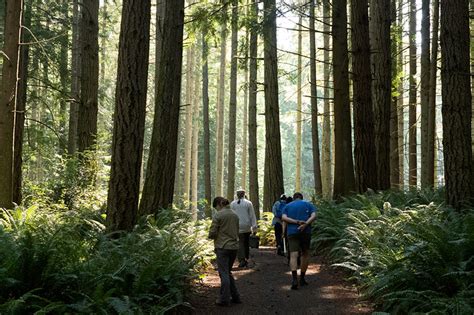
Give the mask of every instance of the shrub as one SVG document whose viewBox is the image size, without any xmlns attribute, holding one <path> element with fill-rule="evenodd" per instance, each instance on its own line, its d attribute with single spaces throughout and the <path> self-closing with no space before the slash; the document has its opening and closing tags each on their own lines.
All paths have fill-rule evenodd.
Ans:
<svg viewBox="0 0 474 315">
<path fill-rule="evenodd" d="M 275 241 L 274 228 L 272 224 L 273 217 L 273 213 L 271 212 L 263 212 L 260 220 L 258 220 L 258 227 L 257 236 L 259 236 L 260 240 L 260 245 L 267 246 L 275 246 L 276 242 Z"/>
<path fill-rule="evenodd" d="M 157 218 L 152 217 L 144 218 L 133 232 L 125 234 L 118 238 L 112 238 L 105 234 L 103 217 L 89 213 L 40 211 L 32 207 L 27 209 L 18 208 L 11 211 L 2 210 L 0 217 L 0 313 L 18 314 L 27 313 L 115 313 L 126 314 L 161 313 L 185 304 L 185 294 L 193 280 L 199 277 L 200 268 L 205 266 L 212 255 L 210 243 L 206 239 L 206 222 L 195 224 L 190 222 L 187 215 L 178 210 L 163 211 Z"/>
<path fill-rule="evenodd" d="M 471 314 L 474 310 L 474 211 L 468 210 L 466 214 L 459 214 L 445 207 L 440 192 L 422 192 L 374 194 L 349 198 L 338 204 L 326 202 L 320 207 L 315 225 L 313 241 L 316 249 L 325 251 L 337 267 L 341 267 L 350 271 L 351 277 L 359 283 L 366 297 L 370 298 L 382 309 L 389 312 L 401 314 L 417 312 L 429 312 L 443 314 Z"/>
</svg>

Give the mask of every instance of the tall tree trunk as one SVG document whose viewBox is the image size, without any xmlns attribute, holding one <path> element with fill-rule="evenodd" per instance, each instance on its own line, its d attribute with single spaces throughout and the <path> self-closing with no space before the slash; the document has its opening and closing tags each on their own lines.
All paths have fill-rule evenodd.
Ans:
<svg viewBox="0 0 474 315">
<path fill-rule="evenodd" d="M 390 7 L 390 0 L 371 0 L 371 7 L 370 12 L 372 25 L 371 30 L 372 65 L 374 77 L 372 83 L 372 87 L 374 110 L 376 159 L 377 181 L 377 190 L 386 190 L 390 188 L 390 126 L 391 110 L 391 59 L 390 16 L 391 12 Z"/>
<path fill-rule="evenodd" d="M 315 20 L 315 0 L 310 0 L 310 27 L 309 25 L 310 32 L 310 69 L 311 103 L 311 115 L 312 137 L 313 168 L 315 189 L 316 195 L 321 196 L 322 194 L 321 166 L 320 161 L 319 135 L 318 112 L 317 83 L 316 78 L 316 43 Z"/>
<path fill-rule="evenodd" d="M 82 14 L 80 28 L 81 62 L 81 90 L 78 123 L 78 151 L 83 152 L 87 150 L 95 150 L 96 145 L 97 131 L 98 97 L 99 61 L 98 30 L 98 22 L 99 2 L 95 0 L 82 0 Z"/>
<path fill-rule="evenodd" d="M 428 141 L 430 145 L 428 147 L 428 157 L 429 165 L 433 167 L 433 185 L 436 185 L 437 180 L 436 163 L 435 155 L 436 149 L 436 106 L 437 76 L 438 58 L 439 20 L 439 0 L 433 0 L 433 14 L 432 19 L 433 19 L 431 56 L 430 67 L 430 74 L 428 116 Z"/>
<path fill-rule="evenodd" d="M 409 54 L 410 58 L 409 67 L 410 68 L 409 73 L 409 126 L 409 184 L 411 188 L 416 188 L 417 184 L 417 85 L 415 76 L 417 72 L 417 63 L 416 30 L 416 0 L 410 0 L 409 27 L 409 37 L 410 41 Z"/>
<path fill-rule="evenodd" d="M 264 0 L 264 22 L 263 26 L 264 48 L 264 64 L 265 68 L 264 72 L 265 84 L 265 163 L 264 178 L 264 198 L 263 207 L 265 211 L 270 211 L 274 202 L 284 192 L 280 129 L 279 114 L 278 71 L 277 48 L 276 23 L 276 5 L 275 0 Z"/>
<path fill-rule="evenodd" d="M 249 134 L 249 199 L 253 204 L 257 220 L 260 216 L 259 184 L 258 179 L 257 129 L 257 79 L 258 65 L 257 61 L 258 53 L 258 30 L 252 26 L 250 34 L 249 53 L 250 57 L 249 66 L 249 122 L 248 126 Z M 258 14 L 258 6 L 259 0 L 251 0 L 252 2 L 250 15 L 252 20 L 257 24 Z"/>
<path fill-rule="evenodd" d="M 397 5 L 396 0 L 391 0 L 391 7 L 390 11 L 391 17 L 391 60 L 392 64 L 391 73 L 391 83 L 390 90 L 391 98 L 390 121 L 390 182 L 391 188 L 395 189 L 399 188 L 400 169 L 399 168 L 400 162 L 399 158 L 398 135 L 399 135 L 398 128 L 399 124 L 398 119 L 398 94 L 397 90 L 399 67 L 397 56 L 398 56 L 400 43 L 398 40 L 398 25 L 396 24 L 397 16 Z"/>
<path fill-rule="evenodd" d="M 469 36 L 469 25 L 468 2 L 464 0 L 442 0 L 441 5 L 441 38 L 442 66 L 441 70 L 442 88 L 443 139 L 447 203 L 458 209 L 463 206 L 463 202 L 467 202 L 474 197 L 474 188 L 472 174 L 471 121 L 472 101 L 470 89 Z"/>
<path fill-rule="evenodd" d="M 72 73 L 71 84 L 71 96 L 69 116 L 68 143 L 68 154 L 72 155 L 76 152 L 77 148 L 78 117 L 79 113 L 80 91 L 81 56 L 80 42 L 79 37 L 79 28 L 81 17 L 79 6 L 79 0 L 73 0 L 73 10 L 72 33 L 71 71 Z"/>
<path fill-rule="evenodd" d="M 228 132 L 229 140 L 228 147 L 227 170 L 227 196 L 228 200 L 233 200 L 235 185 L 235 168 L 236 152 L 235 154 L 236 146 L 236 122 L 237 100 L 237 60 L 238 38 L 238 0 L 231 0 L 232 7 L 231 30 L 231 62 L 230 85 L 229 114 L 229 127 Z"/>
<path fill-rule="evenodd" d="M 298 41 L 297 74 L 297 112 L 296 121 L 297 125 L 296 132 L 296 163 L 295 186 L 295 191 L 301 191 L 301 165 L 302 129 L 302 67 L 302 17 L 301 14 L 299 18 L 298 29 Z"/>
<path fill-rule="evenodd" d="M 242 144 L 241 167 L 241 188 L 245 191 L 247 188 L 248 156 L 248 96 L 249 88 L 248 90 L 249 80 L 249 69 L 248 71 L 249 63 L 249 57 L 248 52 L 250 31 L 248 26 L 246 29 L 245 42 L 245 50 L 244 73 L 244 103 L 243 110 L 242 133 L 242 138 L 243 144 Z M 249 1 L 246 2 L 247 6 L 246 14 L 248 17 L 249 11 Z"/>
<path fill-rule="evenodd" d="M 403 75 L 404 53 L 403 40 L 402 42 L 403 34 L 403 0 L 398 0 L 398 7 L 397 30 L 396 32 L 397 40 L 400 45 L 398 52 L 397 63 L 399 68 L 399 72 L 401 72 L 397 88 L 398 94 L 398 100 L 397 104 L 398 108 L 398 143 L 399 165 L 399 186 L 402 190 L 404 186 L 405 176 L 405 147 L 404 143 L 405 133 L 404 127 L 405 128 L 404 92 L 404 88 L 405 76 Z"/>
<path fill-rule="evenodd" d="M 13 170 L 14 162 L 15 142 L 14 135 L 16 119 L 15 115 L 17 108 L 18 97 L 17 91 L 19 68 L 19 63 L 21 32 L 23 0 L 7 0 L 5 13 L 5 35 L 3 49 L 3 54 L 2 80 L 0 86 L 0 149 L 0 174 L 2 174 L 0 181 L 0 207 L 9 208 L 13 207 L 13 181 L 14 177 Z"/>
<path fill-rule="evenodd" d="M 360 194 L 366 192 L 368 188 L 375 189 L 377 186 L 377 173 L 373 171 L 376 164 L 376 158 L 374 136 L 374 115 L 372 105 L 372 97 L 371 90 L 367 88 L 371 83 L 370 54 L 369 31 L 368 0 L 364 1 L 352 1 L 351 5 L 352 37 L 351 35 L 353 56 L 352 61 L 353 83 L 354 133 L 354 137 L 355 143 L 354 147 L 355 169 L 355 174 L 357 190 Z"/>
<path fill-rule="evenodd" d="M 107 41 L 107 37 L 105 36 L 101 36 L 101 44 L 100 51 L 101 49 L 100 64 L 100 82 L 101 84 L 105 84 L 106 61 L 107 53 L 106 45 Z M 107 26 L 108 15 L 107 6 L 107 1 L 109 0 L 104 0 L 102 8 L 102 22 L 101 27 L 104 31 L 105 30 Z"/>
<path fill-rule="evenodd" d="M 67 113 L 67 100 L 66 95 L 69 95 L 68 82 L 68 78 L 69 74 L 68 69 L 68 36 L 62 36 L 60 40 L 61 45 L 60 52 L 60 57 L 59 72 L 61 89 L 60 104 L 59 127 L 59 154 L 62 155 L 66 153 L 67 147 L 67 135 L 66 131 Z M 62 0 L 61 4 L 62 10 L 64 13 L 64 19 L 67 20 L 68 18 L 68 0 Z M 63 32 L 67 35 L 68 29 L 67 25 L 63 27 Z"/>
<path fill-rule="evenodd" d="M 199 105 L 198 105 L 200 96 L 199 92 L 199 88 L 200 80 L 196 79 L 195 78 L 194 82 L 193 105 L 193 131 L 192 135 L 191 176 L 191 200 L 191 209 L 192 219 L 197 222 L 198 214 L 198 175 L 199 153 L 199 124 L 200 118 Z M 198 65 L 197 59 L 196 61 L 197 65 Z"/>
<path fill-rule="evenodd" d="M 147 87 L 149 50 L 150 34 L 150 18 L 151 0 L 142 1 L 124 0 L 122 14 L 118 63 L 113 136 L 111 170 L 108 193 L 106 225 L 110 231 L 131 230 L 136 221 L 139 198 L 140 178 L 143 148 Z"/>
<path fill-rule="evenodd" d="M 23 174 L 22 170 L 23 158 L 23 142 L 24 126 L 27 96 L 28 69 L 29 59 L 29 46 L 24 45 L 20 47 L 19 74 L 18 90 L 17 94 L 16 119 L 15 123 L 14 148 L 13 182 L 13 202 L 18 205 L 22 203 L 22 190 Z M 31 28 L 32 9 L 31 5 L 25 5 L 24 14 L 24 27 Z M 22 38 L 22 42 L 29 42 L 31 37 L 28 33 L 22 32 L 21 36 Z"/>
<path fill-rule="evenodd" d="M 219 86 L 217 98 L 217 123 L 216 130 L 217 128 L 216 143 L 216 189 L 215 196 L 223 196 L 224 191 L 223 187 L 224 173 L 224 115 L 225 93 L 225 80 L 226 64 L 227 42 L 226 43 L 227 35 L 227 5 L 224 5 L 220 37 L 221 42 L 220 51 L 220 62 L 219 79 L 218 84 Z"/>
<path fill-rule="evenodd" d="M 430 156 L 430 152 L 434 152 L 434 149 L 429 147 L 434 147 L 434 142 L 429 139 L 429 125 L 430 107 L 429 103 L 430 83 L 430 17 L 430 0 L 423 0 L 422 3 L 421 39 L 421 72 L 420 79 L 421 119 L 421 187 L 424 188 L 433 187 L 434 183 L 434 156 Z"/>
<path fill-rule="evenodd" d="M 191 168 L 192 150 L 192 144 L 194 113 L 194 105 L 193 101 L 195 100 L 194 93 L 198 92 L 194 90 L 194 74 L 195 70 L 194 66 L 195 58 L 195 49 L 193 45 L 187 48 L 186 89 L 186 99 L 185 110 L 186 116 L 184 150 L 184 160 L 185 168 L 184 166 L 183 200 L 186 207 L 189 207 L 190 195 Z"/>
<path fill-rule="evenodd" d="M 335 160 L 334 183 L 334 196 L 337 198 L 348 194 L 355 190 L 355 183 L 352 153 L 350 105 L 349 100 L 348 58 L 347 27 L 347 0 L 333 0 L 332 22 L 333 49 L 334 93 L 334 113 L 335 135 Z"/>
<path fill-rule="evenodd" d="M 206 207 L 206 217 L 210 217 L 211 213 L 212 197 L 211 170 L 210 147 L 210 133 L 209 110 L 209 78 L 208 59 L 209 49 L 207 39 L 207 28 L 204 28 L 202 35 L 202 89 L 203 111 L 203 131 L 204 171 L 204 175 L 205 197 L 207 202 Z"/>
<path fill-rule="evenodd" d="M 180 101 L 183 40 L 184 10 L 184 0 L 166 0 L 164 4 L 164 18 L 162 32 L 162 40 L 160 46 L 160 64 L 166 65 L 159 68 L 159 74 L 156 87 L 155 112 L 149 159 L 148 158 L 146 177 L 139 210 L 139 214 L 150 214 L 172 205 L 175 176 L 178 134 Z"/>
<path fill-rule="evenodd" d="M 331 104 L 330 99 L 331 95 L 329 86 L 330 74 L 330 30 L 331 16 L 329 0 L 323 0 L 323 28 L 324 36 L 323 34 L 324 48 L 324 63 L 323 67 L 324 77 L 324 114 L 323 123 L 322 146 L 322 179 L 323 197 L 328 199 L 331 198 L 332 184 L 331 138 L 332 133 L 331 130 Z"/>
</svg>

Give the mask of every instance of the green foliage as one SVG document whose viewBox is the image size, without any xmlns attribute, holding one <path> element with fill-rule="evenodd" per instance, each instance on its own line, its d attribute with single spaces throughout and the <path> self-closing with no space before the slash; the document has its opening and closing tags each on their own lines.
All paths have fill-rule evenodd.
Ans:
<svg viewBox="0 0 474 315">
<path fill-rule="evenodd" d="M 184 212 L 175 209 L 161 212 L 159 216 L 144 218 L 133 232 L 119 236 L 105 234 L 103 216 L 72 211 L 65 212 L 52 211 L 31 207 L 27 209 L 1 210 L 0 217 L 0 313 L 17 314 L 75 313 L 100 314 L 116 313 L 125 314 L 161 313 L 186 304 L 184 296 L 193 280 L 198 279 L 201 268 L 207 266 L 212 255 L 212 245 L 206 240 L 207 220 L 196 224 L 190 222 Z"/>
<path fill-rule="evenodd" d="M 260 220 L 258 220 L 258 227 L 257 236 L 259 236 L 260 240 L 260 245 L 267 246 L 275 246 L 275 241 L 274 228 L 272 224 L 273 217 L 273 213 L 271 212 L 263 212 L 263 213 Z"/>
<path fill-rule="evenodd" d="M 428 312 L 432 314 L 471 314 L 474 310 L 474 211 L 470 210 L 465 214 L 456 213 L 443 206 L 442 193 L 430 191 L 400 193 L 392 192 L 349 198 L 340 204 L 330 203 L 323 203 L 320 207 L 315 225 L 313 241 L 316 249 L 327 252 L 335 266 L 349 270 L 352 278 L 360 284 L 366 297 L 372 299 L 379 307 L 388 312 L 396 314 L 404 314 L 416 312 Z"/>
</svg>

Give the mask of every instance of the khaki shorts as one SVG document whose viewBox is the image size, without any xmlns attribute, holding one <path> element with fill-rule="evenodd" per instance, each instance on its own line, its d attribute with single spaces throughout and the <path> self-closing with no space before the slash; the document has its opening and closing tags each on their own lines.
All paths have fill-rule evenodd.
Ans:
<svg viewBox="0 0 474 315">
<path fill-rule="evenodd" d="M 305 252 L 310 249 L 311 238 L 311 234 L 309 233 L 298 233 L 300 234 L 296 234 L 290 235 L 288 236 L 289 250 L 291 252 L 296 252 L 300 251 Z"/>
</svg>

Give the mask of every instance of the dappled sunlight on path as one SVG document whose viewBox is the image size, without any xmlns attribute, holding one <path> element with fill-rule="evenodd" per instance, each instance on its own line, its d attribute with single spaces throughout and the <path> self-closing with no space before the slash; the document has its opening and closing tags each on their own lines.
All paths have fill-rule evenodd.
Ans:
<svg viewBox="0 0 474 315">
<path fill-rule="evenodd" d="M 196 314 L 367 314 L 371 312 L 370 308 L 358 301 L 358 295 L 355 288 L 343 280 L 343 275 L 325 265 L 321 265 L 321 257 L 312 257 L 310 266 L 306 276 L 309 286 L 300 288 L 295 291 L 290 290 L 290 283 L 291 277 L 287 263 L 286 258 L 276 255 L 274 250 L 270 248 L 262 248 L 258 250 L 252 250 L 250 265 L 248 269 L 233 268 L 233 272 L 243 303 L 238 305 L 232 305 L 228 307 L 218 307 L 213 304 L 217 298 L 220 283 L 217 272 L 212 270 L 198 287 L 192 302 Z"/>
</svg>

